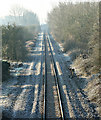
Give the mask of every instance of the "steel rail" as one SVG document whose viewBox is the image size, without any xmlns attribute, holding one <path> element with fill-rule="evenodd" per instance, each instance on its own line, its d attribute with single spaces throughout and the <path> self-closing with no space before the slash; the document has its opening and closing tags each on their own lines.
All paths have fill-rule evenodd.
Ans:
<svg viewBox="0 0 101 120">
<path fill-rule="evenodd" d="M 42 101 L 44 101 L 43 105 L 44 103 L 43 110 L 44 108 L 43 113 L 42 119 L 44 120 L 48 119 L 46 117 L 47 108 L 46 104 L 47 94 L 46 95 L 47 91 L 46 92 L 47 88 L 47 57 L 46 59 L 47 55 L 47 42 L 48 42 L 50 50 L 52 60 L 51 61 L 53 64 L 54 69 L 53 67 L 54 76 L 56 87 L 58 98 L 59 106 L 61 117 L 62 120 L 65 120 L 64 111 L 63 107 L 62 96 L 60 91 L 59 82 L 58 83 L 59 79 L 58 72 L 56 64 L 54 58 L 52 50 L 50 43 L 50 39 L 48 34 L 47 38 L 45 32 L 43 35 L 44 43 L 45 52 L 44 50 L 45 55 L 44 57 L 45 63 L 45 73 L 43 82 L 44 88 L 44 92 L 43 90 L 44 94 L 44 100 Z"/>
<path fill-rule="evenodd" d="M 55 80 L 56 85 L 57 89 L 58 98 L 60 111 L 61 115 L 61 119 L 64 120 L 65 120 L 64 111 L 63 107 L 62 96 L 60 90 L 61 92 L 59 85 L 59 77 L 57 68 L 56 63 L 54 59 L 54 57 L 52 49 L 50 42 L 50 41 L 49 34 L 47 38 L 49 46 L 51 54 L 53 66 L 54 66 Z"/>
<path fill-rule="evenodd" d="M 43 97 L 44 101 L 43 99 L 44 102 L 43 105 L 44 103 L 43 108 L 43 114 L 42 119 L 45 120 L 46 120 L 46 97 L 47 97 L 46 93 L 47 79 L 47 66 L 46 53 L 46 38 L 45 31 L 43 35 L 44 45 L 44 54 L 45 54 L 44 58 L 45 62 L 45 67 L 44 65 L 45 69 L 44 73 L 45 71 L 43 83 L 44 89 L 43 87 L 44 91 L 43 89 L 44 95 L 44 99 Z"/>
</svg>

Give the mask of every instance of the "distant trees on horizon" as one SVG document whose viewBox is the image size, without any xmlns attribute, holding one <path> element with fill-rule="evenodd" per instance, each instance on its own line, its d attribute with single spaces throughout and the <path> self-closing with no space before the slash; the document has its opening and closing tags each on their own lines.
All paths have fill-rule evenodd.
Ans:
<svg viewBox="0 0 101 120">
<path fill-rule="evenodd" d="M 25 47 L 25 43 L 27 39 L 28 40 L 34 39 L 34 38 L 38 33 L 40 30 L 40 25 L 37 15 L 31 11 L 30 11 L 18 6 L 16 6 L 12 8 L 10 12 L 10 16 L 8 18 L 8 24 L 4 25 L 3 24 L 0 28 L 2 29 L 2 58 L 8 60 L 18 61 L 22 61 L 26 60 L 28 52 Z"/>
<path fill-rule="evenodd" d="M 38 19 L 38 16 L 33 12 L 22 7 L 18 5 L 15 5 L 10 9 L 9 14 L 8 16 L 5 16 L 3 20 L 0 21 L 4 23 L 1 24 L 5 25 L 9 24 L 7 23 L 11 24 L 15 23 L 17 25 L 21 25 L 25 26 L 37 24 L 39 25 L 40 23 Z"/>
</svg>

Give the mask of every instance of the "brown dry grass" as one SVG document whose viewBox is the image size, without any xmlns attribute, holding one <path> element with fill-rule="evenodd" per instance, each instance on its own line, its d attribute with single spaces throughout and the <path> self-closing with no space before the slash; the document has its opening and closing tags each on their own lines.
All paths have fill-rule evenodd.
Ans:
<svg viewBox="0 0 101 120">
<path fill-rule="evenodd" d="M 83 59 L 82 57 L 78 57 L 77 60 L 76 58 L 73 64 L 73 67 L 75 67 L 75 69 L 78 69 L 78 73 L 76 74 L 83 75 L 80 77 L 86 77 L 89 82 L 88 83 L 84 90 L 87 92 L 88 97 L 91 102 L 95 103 L 97 107 L 96 108 L 96 109 L 101 117 L 101 79 L 100 81 L 101 77 L 101 73 L 98 73 L 97 68 L 98 70 L 97 66 L 91 64 L 91 60 L 92 62 L 91 58 Z"/>
<path fill-rule="evenodd" d="M 99 76 L 95 78 L 93 80 L 89 82 L 85 90 L 87 92 L 89 100 L 97 105 L 96 111 L 97 110 L 101 118 L 101 82 Z"/>
</svg>

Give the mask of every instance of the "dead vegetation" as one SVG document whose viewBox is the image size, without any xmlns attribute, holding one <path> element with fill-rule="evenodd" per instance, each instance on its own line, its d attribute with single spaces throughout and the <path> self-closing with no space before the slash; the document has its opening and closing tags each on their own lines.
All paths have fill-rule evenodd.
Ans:
<svg viewBox="0 0 101 120">
<path fill-rule="evenodd" d="M 101 118 L 101 80 L 100 82 L 101 77 L 99 76 L 94 77 L 93 75 L 93 78 L 88 84 L 85 90 L 86 91 L 87 91 L 88 96 L 89 100 L 97 105 L 96 111 L 97 110 Z"/>
<path fill-rule="evenodd" d="M 76 74 L 80 76 L 81 78 L 85 78 L 87 82 L 87 83 L 86 87 L 85 84 L 83 84 L 84 88 L 84 89 L 86 92 L 88 96 L 88 98 L 91 102 L 95 103 L 97 107 L 96 109 L 101 117 L 101 80 L 100 82 L 101 77 L 101 73 L 99 71 L 98 73 L 99 67 L 93 63 L 93 59 L 89 58 L 89 57 L 86 59 L 82 58 L 84 57 L 79 57 L 76 59 L 75 60 L 72 65 L 73 68 L 75 68 Z"/>
</svg>

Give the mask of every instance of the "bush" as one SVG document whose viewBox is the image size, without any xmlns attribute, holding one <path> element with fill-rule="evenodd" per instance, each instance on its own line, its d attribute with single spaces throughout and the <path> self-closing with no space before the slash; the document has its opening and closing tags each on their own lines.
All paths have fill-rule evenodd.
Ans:
<svg viewBox="0 0 101 120">
<path fill-rule="evenodd" d="M 2 26 L 2 45 L 3 49 L 2 47 L 3 52 L 2 50 L 3 59 L 14 60 L 24 60 L 26 56 L 25 55 L 27 52 L 25 48 L 24 42 L 25 44 L 24 35 L 24 28 L 20 26 L 12 25 L 8 25 L 6 26 Z"/>
<path fill-rule="evenodd" d="M 73 40 L 69 40 L 65 41 L 63 48 L 64 46 L 64 52 L 75 49 L 77 47 L 77 43 Z"/>
<path fill-rule="evenodd" d="M 28 53 L 25 47 L 25 44 L 26 40 L 33 39 L 34 39 L 34 37 L 37 33 L 38 31 L 36 30 L 37 28 L 33 26 L 32 28 L 29 28 L 32 26 L 27 27 L 29 26 L 23 27 L 25 26 L 16 26 L 15 24 L 11 25 L 8 24 L 7 26 L 2 26 L 2 51 L 3 59 L 10 60 L 18 61 L 22 61 L 26 60 L 27 56 L 27 52 Z M 33 28 L 33 31 L 32 29 Z"/>
<path fill-rule="evenodd" d="M 9 73 L 10 62 L 9 64 L 7 61 L 2 61 L 2 81 L 8 80 L 6 79 L 9 78 L 10 74 Z"/>
</svg>

